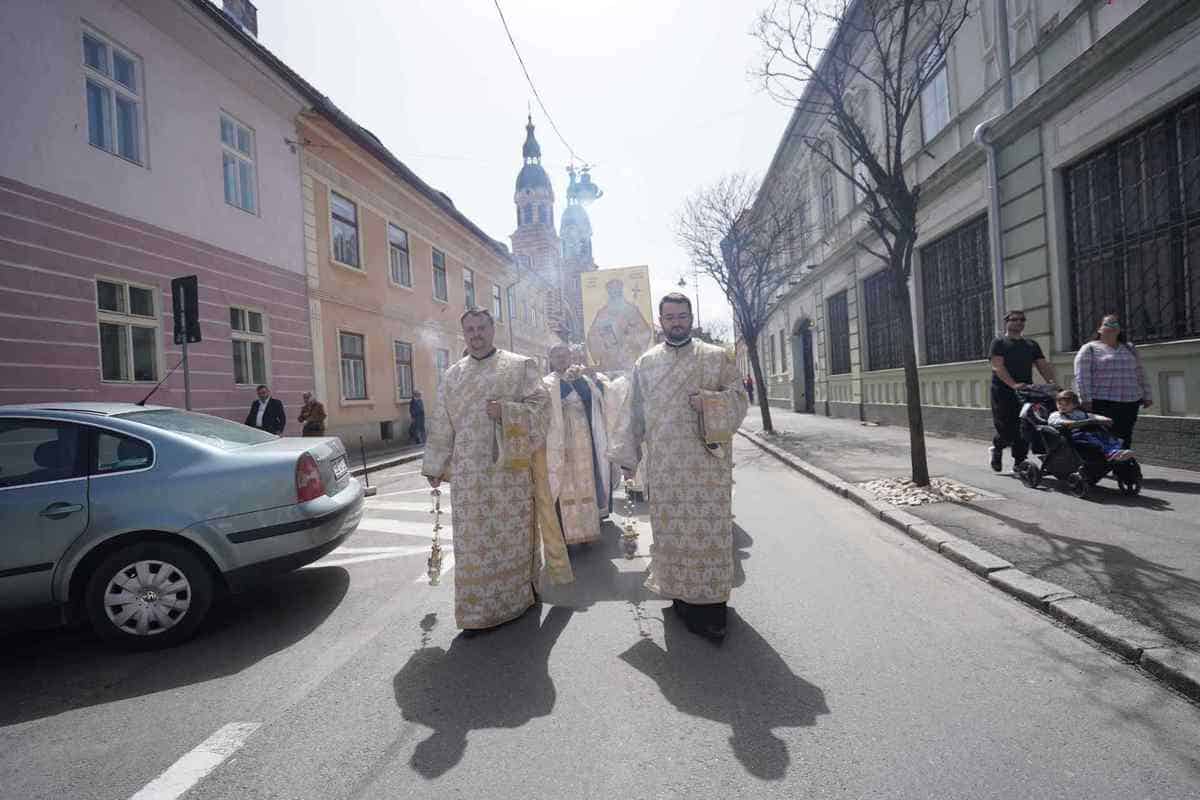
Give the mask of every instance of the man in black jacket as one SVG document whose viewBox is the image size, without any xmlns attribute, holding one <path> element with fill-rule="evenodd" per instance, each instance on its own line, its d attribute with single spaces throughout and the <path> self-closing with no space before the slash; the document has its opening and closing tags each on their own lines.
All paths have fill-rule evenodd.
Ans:
<svg viewBox="0 0 1200 800">
<path fill-rule="evenodd" d="M 258 399 L 252 405 L 245 421 L 245 425 L 263 430 L 276 435 L 281 435 L 286 425 L 286 417 L 283 405 L 278 399 L 272 398 L 269 388 L 265 385 L 259 385 L 256 390 Z"/>
</svg>

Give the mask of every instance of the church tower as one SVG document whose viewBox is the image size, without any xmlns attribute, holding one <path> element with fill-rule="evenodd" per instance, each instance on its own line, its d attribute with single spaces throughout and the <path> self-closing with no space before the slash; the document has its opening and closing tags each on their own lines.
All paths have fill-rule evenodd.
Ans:
<svg viewBox="0 0 1200 800">
<path fill-rule="evenodd" d="M 567 192 L 567 206 L 562 215 L 560 235 L 562 251 L 562 278 L 565 300 L 571 310 L 573 324 L 570 336 L 572 341 L 583 341 L 583 312 L 581 278 L 582 273 L 597 270 L 592 251 L 592 228 L 585 206 L 601 196 L 602 192 L 592 181 L 587 166 L 578 174 L 573 165 L 568 170 L 570 182 Z"/>
<path fill-rule="evenodd" d="M 554 193 L 550 179 L 541 163 L 541 148 L 535 137 L 535 128 L 530 115 L 526 127 L 526 136 L 522 151 L 523 165 L 517 177 L 514 198 L 517 217 L 517 228 L 511 236 L 512 250 L 522 284 L 537 279 L 550 287 L 550 296 L 556 299 L 562 296 L 561 247 L 554 220 Z M 560 335 L 566 332 L 554 319 L 560 316 L 560 303 L 551 302 L 545 312 L 551 326 L 560 328 Z"/>
</svg>

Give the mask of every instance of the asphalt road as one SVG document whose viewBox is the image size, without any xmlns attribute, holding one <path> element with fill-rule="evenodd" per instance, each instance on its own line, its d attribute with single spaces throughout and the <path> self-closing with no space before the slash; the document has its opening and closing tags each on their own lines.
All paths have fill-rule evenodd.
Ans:
<svg viewBox="0 0 1200 800">
<path fill-rule="evenodd" d="M 1200 708 L 790 471 L 744 442 L 738 444 L 735 545 L 739 568 L 728 640 L 719 647 L 694 638 L 639 587 L 646 559 L 620 559 L 614 528 L 606 541 L 575 553 L 578 584 L 546 591 L 542 607 L 500 631 L 468 640 L 454 636 L 451 573 L 441 587 L 422 582 L 429 530 L 428 499 L 412 464 L 391 470 L 346 550 L 226 604 L 196 640 L 166 653 L 125 655 L 106 650 L 83 631 L 0 638 L 0 795 L 4 798 L 164 798 L 190 786 L 187 798 L 587 798 L 596 797 L 915 798 L 1195 798 L 1200 795 Z"/>
</svg>

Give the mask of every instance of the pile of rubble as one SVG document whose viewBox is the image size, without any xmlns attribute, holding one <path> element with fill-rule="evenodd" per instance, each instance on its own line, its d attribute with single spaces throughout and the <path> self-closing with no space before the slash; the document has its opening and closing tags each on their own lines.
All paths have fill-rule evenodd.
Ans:
<svg viewBox="0 0 1200 800">
<path fill-rule="evenodd" d="M 916 486 L 910 478 L 888 478 L 861 483 L 861 488 L 872 493 L 879 500 L 899 506 L 913 506 L 946 501 L 965 503 L 977 498 L 977 492 L 969 487 L 951 480 L 940 478 L 931 479 L 930 485 L 925 487 Z"/>
</svg>

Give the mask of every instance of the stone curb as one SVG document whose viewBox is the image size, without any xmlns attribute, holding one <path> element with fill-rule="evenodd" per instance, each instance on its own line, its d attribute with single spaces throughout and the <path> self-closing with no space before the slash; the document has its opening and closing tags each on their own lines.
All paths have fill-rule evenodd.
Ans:
<svg viewBox="0 0 1200 800">
<path fill-rule="evenodd" d="M 423 450 L 412 453 L 402 454 L 386 458 L 380 461 L 370 463 L 366 466 L 372 472 L 415 461 L 423 458 Z M 351 469 L 351 475 L 358 477 L 362 476 L 365 471 L 364 466 L 360 465 Z"/>
<path fill-rule="evenodd" d="M 877 499 L 870 493 L 764 440 L 749 429 L 739 428 L 738 433 L 758 447 L 795 470 L 835 493 L 850 500 L 933 551 L 981 576 L 995 587 L 1034 608 L 1051 616 L 1160 679 L 1194 700 L 1200 701 L 1200 654 L 1173 646 L 1174 642 L 1157 631 L 1081 598 L 1064 587 L 1037 578 L 1015 568 L 1013 564 L 974 544 L 954 536 L 915 515 Z"/>
</svg>

